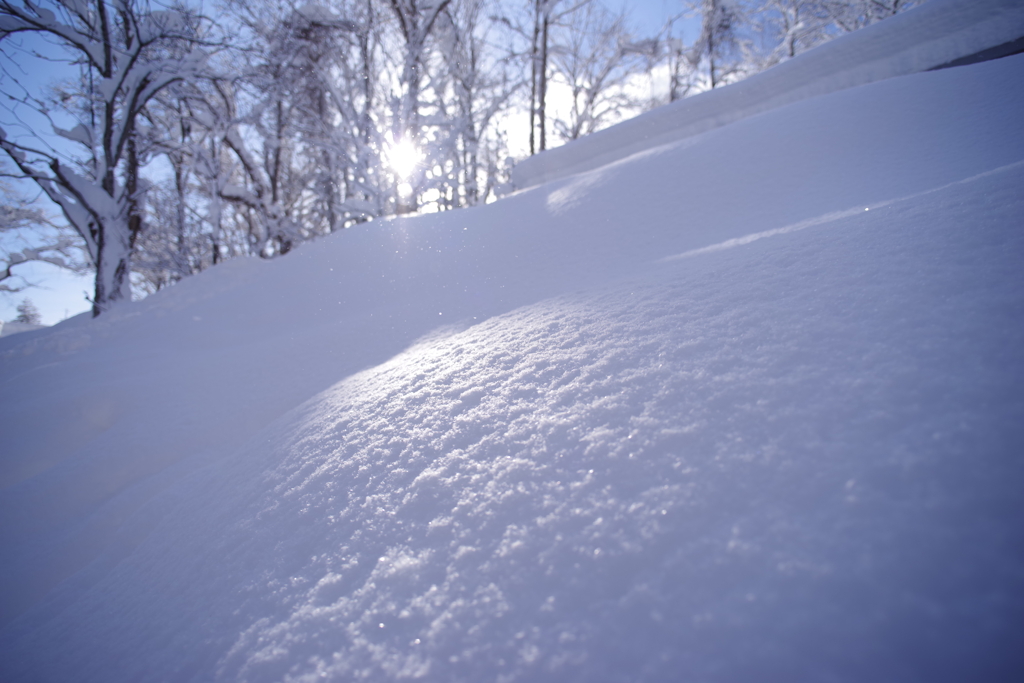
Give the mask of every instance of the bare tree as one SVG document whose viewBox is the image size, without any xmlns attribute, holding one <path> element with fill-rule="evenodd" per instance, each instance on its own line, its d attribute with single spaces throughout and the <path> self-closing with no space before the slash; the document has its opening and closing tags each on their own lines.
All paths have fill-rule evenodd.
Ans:
<svg viewBox="0 0 1024 683">
<path fill-rule="evenodd" d="M 682 13 L 671 17 L 667 20 L 657 39 L 659 43 L 668 73 L 668 102 L 673 102 L 687 96 L 695 85 L 694 81 L 695 65 L 690 53 L 691 49 L 687 47 L 682 35 L 676 35 L 676 24 L 685 18 L 686 14 Z"/>
<path fill-rule="evenodd" d="M 495 184 L 506 152 L 501 138 L 495 129 L 497 117 L 509 109 L 511 99 L 522 84 L 514 70 L 514 60 L 507 51 L 493 49 L 502 25 L 500 20 L 486 17 L 486 0 L 454 0 L 440 17 L 436 43 L 444 63 L 433 74 L 434 83 L 442 86 L 436 111 L 445 122 L 444 126 L 434 126 L 434 142 L 425 152 L 426 187 L 439 209 L 474 205 L 486 200 Z"/>
<path fill-rule="evenodd" d="M 202 63 L 202 53 L 191 49 L 196 41 L 196 20 L 184 10 L 154 11 L 134 0 L 70 0 L 47 7 L 27 1 L 22 8 L 6 0 L 0 0 L 0 42 L 18 33 L 42 34 L 58 41 L 72 63 L 81 69 L 77 87 L 60 92 L 64 113 L 77 122 L 69 131 L 53 125 L 54 132 L 76 144 L 79 153 L 70 157 L 54 149 L 37 135 L 12 137 L 0 128 L 0 144 L 25 178 L 35 181 L 45 194 L 59 206 L 69 224 L 81 235 L 96 273 L 93 312 L 95 316 L 119 300 L 130 298 L 130 260 L 134 244 L 142 228 L 142 187 L 139 173 L 143 160 L 138 137 L 139 115 L 152 98 L 169 84 L 195 74 Z M 12 78 L 5 82 L 6 94 L 19 106 L 31 108 L 48 119 L 51 107 Z"/>
<path fill-rule="evenodd" d="M 850 32 L 897 14 L 914 6 L 921 4 L 924 0 L 823 0 L 822 4 L 830 16 L 832 23 L 844 32 Z"/>
<path fill-rule="evenodd" d="M 582 8 L 569 17 L 553 52 L 554 78 L 566 87 L 570 96 L 567 117 L 554 120 L 555 129 L 563 140 L 573 140 L 641 111 L 644 103 L 631 89 L 632 81 L 644 72 L 647 61 L 656 57 L 657 44 L 652 40 L 634 42 L 626 27 L 626 14 L 611 15 L 602 5 L 594 3 Z"/>
<path fill-rule="evenodd" d="M 742 18 L 739 4 L 728 0 L 701 0 L 700 8 L 701 18 L 701 34 L 691 52 L 691 58 L 695 65 L 706 60 L 709 86 L 712 90 L 727 80 L 737 71 L 740 64 L 740 49 L 738 31 Z"/>
<path fill-rule="evenodd" d="M 573 2 L 565 2 L 561 0 L 534 0 L 532 39 L 530 53 L 531 79 L 530 127 L 529 134 L 531 155 L 547 148 L 547 104 L 551 32 L 554 27 L 586 5 L 593 0 L 577 0 Z"/>
<path fill-rule="evenodd" d="M 762 55 L 755 56 L 757 69 L 764 69 L 791 58 L 802 52 L 830 39 L 835 32 L 829 11 L 821 0 L 765 0 L 752 11 L 752 29 L 760 36 L 764 51 Z"/>
</svg>

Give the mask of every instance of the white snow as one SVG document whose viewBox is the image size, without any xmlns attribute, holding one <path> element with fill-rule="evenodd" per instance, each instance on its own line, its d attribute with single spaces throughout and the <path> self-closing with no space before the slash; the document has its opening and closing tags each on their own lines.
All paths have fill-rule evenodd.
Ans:
<svg viewBox="0 0 1024 683">
<path fill-rule="evenodd" d="M 612 127 L 520 161 L 512 171 L 512 186 L 522 189 L 600 167 L 658 145 L 682 140 L 742 119 L 806 99 L 890 78 L 926 71 L 1024 38 L 1024 4 L 1017 0 L 932 0 L 911 10 L 836 39 L 738 83 L 663 106 Z"/>
<path fill-rule="evenodd" d="M 231 261 L 136 304 L 0 341 L 1 678 L 6 681 L 715 681 L 918 681 L 1009 680 L 1021 668 L 1024 613 L 1024 391 L 1024 135 L 1024 55 L 976 65 L 896 78 L 797 102 L 478 209 L 367 223 L 270 262 Z"/>
<path fill-rule="evenodd" d="M 43 329 L 43 325 L 10 321 L 6 322 L 0 321 L 0 337 L 18 333 Z"/>
</svg>

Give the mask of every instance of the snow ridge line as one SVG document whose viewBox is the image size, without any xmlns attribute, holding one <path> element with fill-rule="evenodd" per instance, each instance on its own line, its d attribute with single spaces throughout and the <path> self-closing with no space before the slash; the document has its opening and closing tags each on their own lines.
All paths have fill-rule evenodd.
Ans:
<svg viewBox="0 0 1024 683">
<path fill-rule="evenodd" d="M 974 182 L 984 178 L 1013 170 L 1024 166 L 1024 160 L 1019 160 L 969 177 L 920 192 L 880 202 L 863 207 L 856 207 L 828 213 L 785 226 L 743 236 L 659 259 L 658 263 L 666 263 L 703 254 L 710 253 L 745 245 L 768 237 L 795 232 L 856 215 L 863 212 L 887 207 L 898 203 L 915 199 L 958 186 Z"/>
</svg>

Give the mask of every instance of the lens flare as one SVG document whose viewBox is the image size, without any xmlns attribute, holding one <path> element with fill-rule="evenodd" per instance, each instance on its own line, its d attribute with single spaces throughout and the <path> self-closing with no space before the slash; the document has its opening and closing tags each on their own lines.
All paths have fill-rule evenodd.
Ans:
<svg viewBox="0 0 1024 683">
<path fill-rule="evenodd" d="M 395 171 L 398 176 L 404 179 L 409 177 L 413 172 L 422 159 L 422 154 L 413 142 L 404 138 L 391 146 L 387 154 L 389 166 Z"/>
</svg>

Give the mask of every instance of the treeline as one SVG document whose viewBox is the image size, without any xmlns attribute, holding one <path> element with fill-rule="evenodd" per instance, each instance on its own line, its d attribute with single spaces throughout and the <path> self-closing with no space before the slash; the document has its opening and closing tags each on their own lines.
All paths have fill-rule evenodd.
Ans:
<svg viewBox="0 0 1024 683">
<path fill-rule="evenodd" d="M 228 0 L 206 17 L 190 5 L 159 6 L 135 0 L 66 0 L 46 2 L 0 0 L 0 39 L 8 64 L 1 84 L 14 122 L 46 122 L 66 143 L 53 144 L 51 130 L 34 131 L 24 124 L 0 131 L 0 140 L 17 177 L 31 179 L 59 208 L 66 223 L 55 234 L 52 223 L 28 249 L 6 251 L 4 290 L 14 291 L 12 266 L 34 259 L 68 263 L 68 236 L 80 239 L 84 262 L 96 270 L 95 314 L 134 291 L 146 294 L 231 257 L 283 255 L 303 241 L 384 215 L 452 209 L 492 201 L 507 184 L 513 153 L 532 154 L 587 134 L 656 105 L 743 78 L 842 33 L 885 18 L 913 4 L 905 0 L 705 0 L 683 4 L 655 35 L 637 35 L 627 16 L 596 0 Z M 44 58 L 69 63 L 73 76 L 50 88 L 37 87 L 9 65 L 49 49 Z M 24 38 L 47 35 L 47 43 Z"/>
</svg>

